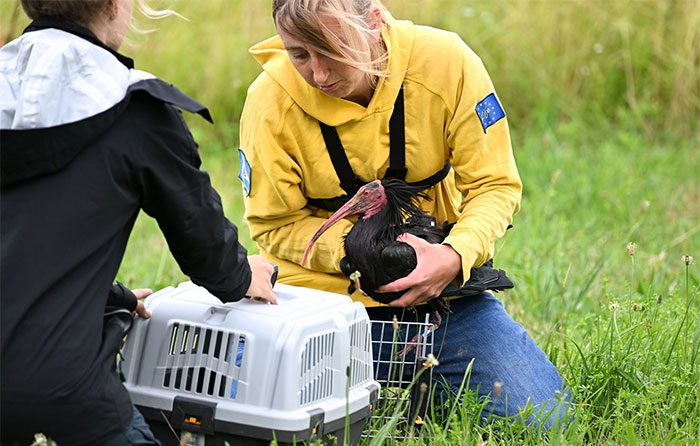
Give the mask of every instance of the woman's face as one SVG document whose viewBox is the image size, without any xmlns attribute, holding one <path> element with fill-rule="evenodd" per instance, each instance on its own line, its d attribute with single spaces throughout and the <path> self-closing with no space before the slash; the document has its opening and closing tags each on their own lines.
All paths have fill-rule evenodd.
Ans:
<svg viewBox="0 0 700 446">
<path fill-rule="evenodd" d="M 297 39 L 280 29 L 278 31 L 288 53 L 289 58 L 296 69 L 308 84 L 318 89 L 329 96 L 356 102 L 366 106 L 371 98 L 373 91 L 369 78 L 365 73 L 351 66 L 330 58 L 322 54 L 311 45 Z"/>
</svg>

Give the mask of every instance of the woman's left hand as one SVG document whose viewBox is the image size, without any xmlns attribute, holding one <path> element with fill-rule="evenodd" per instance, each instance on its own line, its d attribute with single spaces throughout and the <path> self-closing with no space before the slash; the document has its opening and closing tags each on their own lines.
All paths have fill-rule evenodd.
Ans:
<svg viewBox="0 0 700 446">
<path fill-rule="evenodd" d="M 416 253 L 417 263 L 416 268 L 408 275 L 378 288 L 378 292 L 391 292 L 406 291 L 401 297 L 393 301 L 389 305 L 399 307 L 413 306 L 424 303 L 440 294 L 450 282 L 454 280 L 461 271 L 461 257 L 451 246 L 442 244 L 433 244 L 409 233 L 404 233 L 396 239 L 408 244 L 413 247 Z"/>
</svg>

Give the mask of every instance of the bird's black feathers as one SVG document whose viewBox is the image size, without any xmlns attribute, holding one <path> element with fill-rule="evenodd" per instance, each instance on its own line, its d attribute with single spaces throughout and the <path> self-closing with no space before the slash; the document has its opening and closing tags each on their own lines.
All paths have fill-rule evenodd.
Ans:
<svg viewBox="0 0 700 446">
<path fill-rule="evenodd" d="M 346 236 L 344 242 L 346 256 L 341 260 L 340 269 L 348 277 L 356 271 L 360 273 L 359 281 L 363 292 L 379 302 L 386 304 L 400 297 L 404 292 L 379 293 L 375 291 L 381 286 L 408 275 L 416 266 L 416 254 L 411 245 L 395 240 L 401 233 L 410 233 L 431 243 L 441 243 L 450 231 L 452 225 L 447 224 L 437 225 L 434 218 L 421 211 L 417 203 L 418 196 L 427 197 L 423 193 L 407 185 L 404 181 L 390 178 L 380 181 L 385 191 L 387 203 L 384 209 L 367 219 L 360 218 Z M 496 291 L 514 287 L 503 270 L 494 269 L 490 261 L 481 267 L 471 269 L 469 281 L 461 287 L 449 285 L 439 297 L 467 296 L 476 295 L 486 290 Z M 356 288 L 355 282 L 351 279 L 348 291 L 352 293 Z"/>
</svg>

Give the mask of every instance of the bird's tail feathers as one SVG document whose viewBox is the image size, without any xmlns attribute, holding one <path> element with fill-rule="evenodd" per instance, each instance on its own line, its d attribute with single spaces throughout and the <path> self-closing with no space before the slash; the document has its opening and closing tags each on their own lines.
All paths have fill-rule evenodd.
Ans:
<svg viewBox="0 0 700 446">
<path fill-rule="evenodd" d="M 487 291 L 491 291 L 496 292 L 507 289 L 511 289 L 515 286 L 512 281 L 507 275 L 505 271 L 500 269 L 496 269 L 492 267 L 492 261 L 490 261 L 478 268 L 472 268 L 470 272 L 470 279 L 461 287 L 457 287 L 453 285 L 448 286 L 441 294 L 442 297 L 462 297 L 475 296 Z"/>
</svg>

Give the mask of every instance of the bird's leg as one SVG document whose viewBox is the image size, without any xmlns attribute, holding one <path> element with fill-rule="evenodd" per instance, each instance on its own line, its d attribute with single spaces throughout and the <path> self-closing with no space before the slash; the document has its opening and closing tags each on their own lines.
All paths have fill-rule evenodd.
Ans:
<svg viewBox="0 0 700 446">
<path fill-rule="evenodd" d="M 431 302 L 433 302 L 435 308 L 434 312 L 436 310 L 442 311 L 446 313 L 450 313 L 451 312 L 449 302 L 445 300 L 445 299 L 441 297 L 436 297 L 438 298 L 434 298 Z"/>
<path fill-rule="evenodd" d="M 398 354 L 400 357 L 404 357 L 420 343 L 422 339 L 437 331 L 442 321 L 440 311 L 445 311 L 446 313 L 450 311 L 448 303 L 443 298 L 439 297 L 431 301 L 432 305 L 431 305 L 431 327 L 423 333 L 419 333 L 410 340 L 407 344 Z"/>
<path fill-rule="evenodd" d="M 431 322 L 432 332 L 435 332 L 439 327 L 442 321 L 442 318 L 438 309 L 433 309 L 432 311 L 432 315 Z"/>
<path fill-rule="evenodd" d="M 403 358 L 415 348 L 422 340 L 422 339 L 426 338 L 437 330 L 441 321 L 441 318 L 436 310 L 433 314 L 433 319 L 431 322 L 431 326 L 423 333 L 419 333 L 415 335 L 412 339 L 408 341 L 403 349 L 397 353 L 398 356 Z"/>
</svg>

